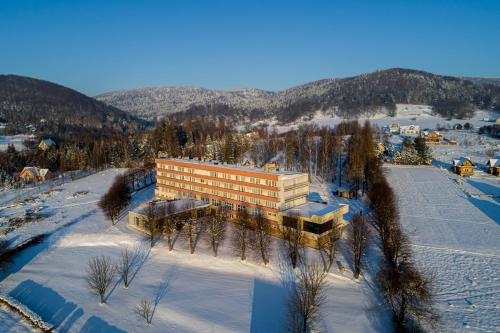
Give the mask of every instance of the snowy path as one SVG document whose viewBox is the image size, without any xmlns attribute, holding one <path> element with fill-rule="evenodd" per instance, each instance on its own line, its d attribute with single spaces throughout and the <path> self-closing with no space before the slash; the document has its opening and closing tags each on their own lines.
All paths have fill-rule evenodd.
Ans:
<svg viewBox="0 0 500 333">
<path fill-rule="evenodd" d="M 468 195 L 469 188 L 460 186 L 447 171 L 443 172 L 436 168 L 402 168 L 388 167 L 388 177 L 398 196 L 402 223 L 411 239 L 416 260 L 423 269 L 436 277 L 437 307 L 442 316 L 444 331 L 465 332 L 495 332 L 500 326 L 500 254 L 500 228 L 499 221 L 492 218 L 499 213 L 500 207 L 493 202 L 485 208 L 482 200 L 475 200 Z"/>
</svg>

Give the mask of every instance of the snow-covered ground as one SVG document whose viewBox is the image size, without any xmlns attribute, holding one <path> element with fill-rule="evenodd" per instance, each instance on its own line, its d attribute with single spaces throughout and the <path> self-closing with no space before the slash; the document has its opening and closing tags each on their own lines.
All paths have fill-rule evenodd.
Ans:
<svg viewBox="0 0 500 333">
<path fill-rule="evenodd" d="M 279 251 L 275 249 L 269 266 L 262 265 L 256 255 L 251 255 L 248 261 L 242 262 L 233 254 L 231 238 L 227 237 L 217 258 L 212 257 L 207 240 L 203 237 L 198 241 L 195 254 L 190 255 L 185 240 L 178 238 L 173 252 L 169 252 L 162 240 L 149 252 L 148 242 L 142 236 L 125 225 L 125 218 L 116 226 L 111 226 L 96 206 L 96 200 L 108 187 L 113 177 L 121 170 L 109 170 L 61 186 L 61 190 L 42 204 L 59 216 L 51 221 L 46 221 L 44 227 L 35 224 L 25 225 L 23 233 L 54 232 L 43 241 L 25 250 L 13 259 L 12 263 L 0 277 L 2 291 L 21 302 L 61 332 L 143 332 L 146 325 L 135 317 L 134 308 L 143 297 L 157 301 L 150 332 L 278 332 L 283 329 L 286 313 L 286 288 L 287 270 L 278 264 Z M 327 301 L 322 310 L 322 319 L 319 326 L 321 332 L 390 332 L 390 322 L 373 284 L 372 277 L 368 274 L 358 281 L 353 280 L 346 248 L 342 246 L 337 260 L 349 270 L 343 274 L 335 266 L 328 277 Z M 85 274 L 88 258 L 97 255 L 106 255 L 117 261 L 121 250 L 127 246 L 139 249 L 142 259 L 128 289 L 123 289 L 121 281 L 116 280 L 107 296 L 105 305 L 99 305 L 98 300 L 86 287 Z M 135 194 L 131 206 L 135 207 L 154 195 L 150 187 Z M 329 190 L 317 183 L 316 188 L 328 200 Z M 309 260 L 320 260 L 317 251 L 308 251 Z M 368 260 L 367 272 L 375 272 L 374 260 Z M 22 232 L 13 231 L 8 235 L 16 242 Z M 63 228 L 52 228 L 57 220 L 59 225 L 68 225 Z M 89 191 L 85 195 L 73 196 L 79 191 Z"/>
<path fill-rule="evenodd" d="M 0 333 L 12 332 L 13 333 L 23 333 L 40 332 L 36 328 L 32 327 L 30 323 L 18 314 L 12 311 L 6 306 L 0 304 Z"/>
<path fill-rule="evenodd" d="M 25 144 L 24 146 L 24 141 L 28 139 L 29 137 L 28 135 L 20 134 L 21 135 L 4 136 L 0 136 L 0 151 L 4 151 L 7 149 L 8 145 L 13 144 L 16 150 L 19 151 L 26 149 Z"/>
<path fill-rule="evenodd" d="M 380 127 L 387 126 L 393 123 L 397 123 L 400 125 L 419 125 L 422 129 L 429 128 L 435 129 L 437 125 L 451 128 L 458 123 L 463 125 L 468 122 L 475 127 L 479 127 L 492 124 L 494 123 L 484 121 L 485 118 L 495 120 L 500 114 L 495 112 L 485 111 L 480 110 L 475 112 L 474 116 L 470 119 L 465 119 L 461 120 L 457 119 L 448 120 L 438 115 L 433 115 L 430 106 L 426 105 L 400 104 L 396 104 L 396 113 L 395 117 L 390 117 L 383 113 L 379 113 L 369 117 L 364 117 L 356 118 L 363 124 L 365 120 L 369 120 L 372 125 L 377 125 Z M 317 111 L 311 120 L 299 120 L 286 125 L 276 125 L 278 132 L 282 133 L 306 123 L 313 123 L 322 126 L 333 126 L 337 125 L 343 121 L 356 120 L 356 119 L 348 119 L 332 115 L 331 112 L 326 112 Z M 272 119 L 267 122 L 272 126 L 276 124 L 276 120 Z"/>
<path fill-rule="evenodd" d="M 473 177 L 460 181 L 448 171 L 434 167 L 407 167 L 389 166 L 388 171 L 388 179 L 398 195 L 402 223 L 410 237 L 417 262 L 424 270 L 435 276 L 435 283 L 437 294 L 437 308 L 442 317 L 444 332 L 498 332 L 500 324 L 500 201 L 498 196 L 500 191 L 500 182 L 494 178 Z"/>
</svg>

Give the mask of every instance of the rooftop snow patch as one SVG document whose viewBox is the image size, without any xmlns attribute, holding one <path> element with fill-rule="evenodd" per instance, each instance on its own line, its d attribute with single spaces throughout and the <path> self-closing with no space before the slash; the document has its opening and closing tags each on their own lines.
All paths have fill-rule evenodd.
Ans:
<svg viewBox="0 0 500 333">
<path fill-rule="evenodd" d="M 346 205 L 340 204 L 336 205 L 319 203 L 315 202 L 307 202 L 307 203 L 288 209 L 283 211 L 284 214 L 290 215 L 294 215 L 303 217 L 307 218 L 311 218 L 314 216 L 320 217 L 332 212 L 334 212 L 340 209 Z"/>
</svg>

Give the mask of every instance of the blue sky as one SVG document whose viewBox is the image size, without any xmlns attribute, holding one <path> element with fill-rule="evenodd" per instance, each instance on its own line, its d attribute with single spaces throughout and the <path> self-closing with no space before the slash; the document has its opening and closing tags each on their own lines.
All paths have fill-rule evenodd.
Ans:
<svg viewBox="0 0 500 333">
<path fill-rule="evenodd" d="M 415 68 L 446 75 L 500 77 L 500 0 L 342 1 L 190 1 L 38 0 L 0 0 L 0 73 L 24 75 L 56 82 L 91 95 L 113 90 L 162 85 L 195 86 L 218 89 L 234 89 L 245 87 L 278 90 L 321 78 L 342 77 L 393 67 Z"/>
</svg>

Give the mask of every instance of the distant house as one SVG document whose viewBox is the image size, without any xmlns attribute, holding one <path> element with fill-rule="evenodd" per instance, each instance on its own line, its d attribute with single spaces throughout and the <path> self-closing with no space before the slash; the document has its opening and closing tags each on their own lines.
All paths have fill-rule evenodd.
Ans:
<svg viewBox="0 0 500 333">
<path fill-rule="evenodd" d="M 389 130 L 391 134 L 399 134 L 400 132 L 400 128 L 399 124 L 395 123 L 394 123 L 389 126 Z"/>
<path fill-rule="evenodd" d="M 439 132 L 435 131 L 431 131 L 426 135 L 424 137 L 425 142 L 429 144 L 438 144 L 442 143 L 443 139 L 443 137 Z"/>
<path fill-rule="evenodd" d="M 469 176 L 474 174 L 474 165 L 470 159 L 468 158 L 462 158 L 454 160 L 453 159 L 452 168 L 453 172 L 461 176 Z"/>
<path fill-rule="evenodd" d="M 488 173 L 492 175 L 499 176 L 500 174 L 500 159 L 489 159 L 486 165 L 487 165 L 488 169 Z"/>
<path fill-rule="evenodd" d="M 50 138 L 46 139 L 41 140 L 38 146 L 39 149 L 44 151 L 47 150 L 56 145 L 56 143 Z"/>
<path fill-rule="evenodd" d="M 399 132 L 401 136 L 412 137 L 418 137 L 420 134 L 420 127 L 417 125 L 410 125 L 406 126 L 400 126 L 400 128 Z"/>
<path fill-rule="evenodd" d="M 24 181 L 29 183 L 34 182 L 43 182 L 50 178 L 52 178 L 52 173 L 47 169 L 43 169 L 36 167 L 24 167 L 19 176 L 20 179 Z"/>
</svg>

